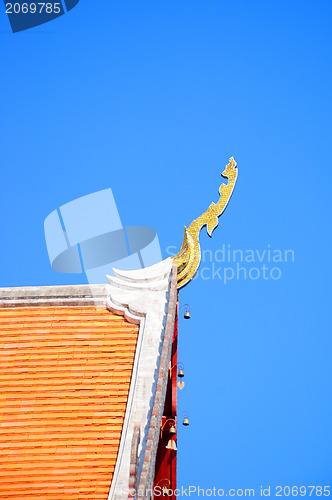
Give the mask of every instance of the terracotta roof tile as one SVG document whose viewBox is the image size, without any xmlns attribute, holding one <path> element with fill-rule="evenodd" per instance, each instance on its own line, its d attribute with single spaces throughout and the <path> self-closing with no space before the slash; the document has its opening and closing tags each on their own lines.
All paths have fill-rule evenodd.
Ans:
<svg viewBox="0 0 332 500">
<path fill-rule="evenodd" d="M 0 499 L 41 499 L 46 500 L 107 499 L 118 451 L 132 371 L 138 333 L 138 327 L 129 323 L 105 309 L 88 306 L 78 307 L 28 307 L 0 309 Z"/>
</svg>

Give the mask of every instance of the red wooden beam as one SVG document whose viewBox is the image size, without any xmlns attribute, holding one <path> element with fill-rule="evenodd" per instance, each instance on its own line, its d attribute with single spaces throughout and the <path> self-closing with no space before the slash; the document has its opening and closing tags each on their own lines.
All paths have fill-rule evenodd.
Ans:
<svg viewBox="0 0 332 500">
<path fill-rule="evenodd" d="M 174 500 L 178 497 L 174 495 L 168 495 L 176 489 L 176 465 L 177 451 L 165 448 L 171 440 L 176 444 L 176 434 L 170 434 L 169 431 L 172 425 L 176 428 L 177 424 L 176 418 L 177 414 L 177 355 L 178 333 L 178 313 L 176 313 L 172 346 L 171 366 L 170 366 L 167 389 L 159 441 L 156 459 L 154 487 L 155 497 L 158 498 L 158 493 L 161 492 L 161 497 L 165 496 Z"/>
</svg>

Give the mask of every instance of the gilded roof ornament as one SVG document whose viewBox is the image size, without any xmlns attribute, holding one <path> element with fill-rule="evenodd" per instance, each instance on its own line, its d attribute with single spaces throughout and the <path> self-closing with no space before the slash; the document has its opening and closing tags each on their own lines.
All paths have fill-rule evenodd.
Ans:
<svg viewBox="0 0 332 500">
<path fill-rule="evenodd" d="M 185 225 L 185 230 L 183 243 L 180 252 L 173 257 L 174 262 L 178 265 L 177 285 L 178 289 L 182 288 L 191 281 L 197 272 L 201 261 L 201 251 L 199 241 L 199 235 L 202 228 L 207 225 L 207 234 L 211 237 L 212 233 L 219 223 L 218 219 L 224 211 L 230 199 L 234 189 L 238 173 L 237 164 L 232 156 L 224 171 L 221 175 L 224 179 L 228 179 L 227 185 L 222 183 L 219 189 L 220 197 L 217 203 L 212 202 L 208 209 L 199 217 L 193 221 L 188 228 Z"/>
</svg>

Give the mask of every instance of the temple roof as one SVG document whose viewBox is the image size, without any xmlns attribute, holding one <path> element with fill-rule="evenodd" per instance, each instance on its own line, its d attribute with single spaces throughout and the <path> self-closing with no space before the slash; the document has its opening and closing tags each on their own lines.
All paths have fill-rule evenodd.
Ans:
<svg viewBox="0 0 332 500">
<path fill-rule="evenodd" d="M 81 498 L 98 499 L 107 497 L 114 472 L 126 407 L 138 334 L 138 326 L 129 323 L 122 317 L 111 313 L 107 310 L 89 306 L 77 307 L 56 307 L 25 307 L 0 309 L 0 440 L 1 444 L 0 465 L 0 498 L 28 497 L 58 500 Z"/>
<path fill-rule="evenodd" d="M 133 272 L 116 271 L 109 285 L 88 285 L 57 287 L 0 288 L 0 498 L 69 500 L 84 499 L 117 499 L 128 498 L 129 485 L 134 483 L 144 493 L 153 483 L 154 467 L 168 378 L 177 300 L 177 271 L 170 258 L 154 266 Z"/>
</svg>

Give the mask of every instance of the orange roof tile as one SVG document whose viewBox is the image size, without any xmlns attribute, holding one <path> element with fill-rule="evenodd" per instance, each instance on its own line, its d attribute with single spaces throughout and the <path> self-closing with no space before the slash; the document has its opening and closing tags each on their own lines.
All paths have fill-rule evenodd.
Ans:
<svg viewBox="0 0 332 500">
<path fill-rule="evenodd" d="M 39 499 L 46 500 L 107 499 L 117 457 L 132 371 L 139 328 L 105 309 L 91 306 L 74 307 L 38 307 L 0 308 L 0 499 Z"/>
</svg>

